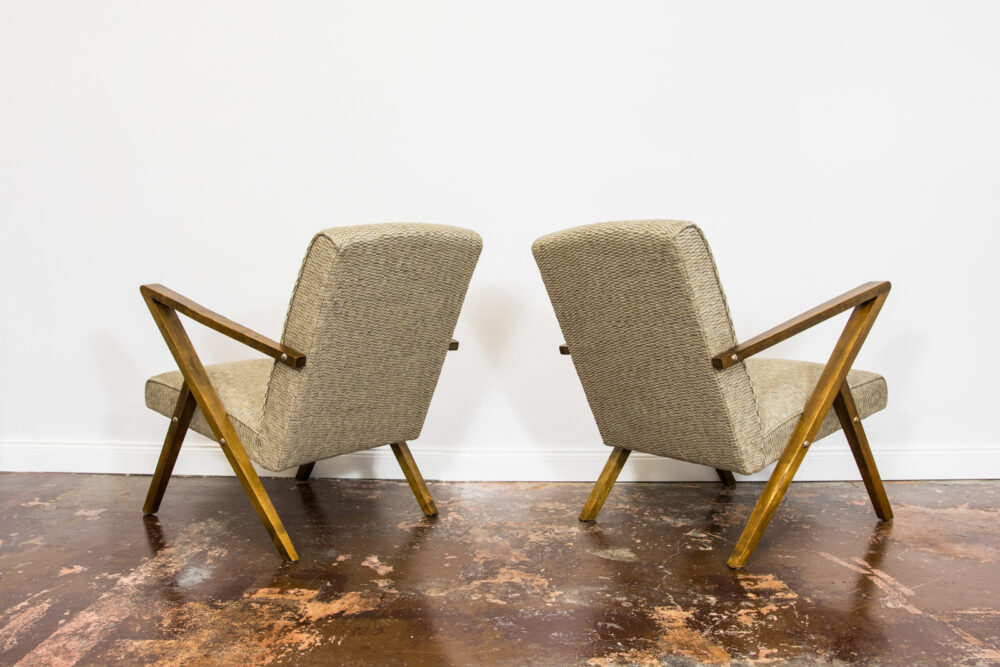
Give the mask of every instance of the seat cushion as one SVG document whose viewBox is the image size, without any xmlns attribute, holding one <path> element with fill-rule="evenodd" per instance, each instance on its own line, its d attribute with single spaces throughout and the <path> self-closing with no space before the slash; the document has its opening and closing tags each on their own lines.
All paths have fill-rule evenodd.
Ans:
<svg viewBox="0 0 1000 667">
<path fill-rule="evenodd" d="M 756 395 L 763 436 L 764 459 L 767 465 L 779 459 L 824 368 L 822 364 L 800 361 L 764 358 L 749 358 L 745 362 Z M 865 418 L 887 406 L 887 386 L 884 378 L 876 373 L 860 370 L 851 370 L 847 377 L 860 417 Z M 841 426 L 835 412 L 831 407 L 814 439 L 816 441 L 838 430 Z"/>
<path fill-rule="evenodd" d="M 264 404 L 269 380 L 274 361 L 270 359 L 257 359 L 205 366 L 208 376 L 250 458 L 256 462 L 261 444 L 260 432 Z M 182 375 L 178 370 L 151 377 L 145 384 L 145 402 L 147 407 L 168 417 L 173 415 L 183 381 Z M 213 434 L 199 406 L 195 411 L 190 426 L 192 430 L 214 439 Z"/>
</svg>

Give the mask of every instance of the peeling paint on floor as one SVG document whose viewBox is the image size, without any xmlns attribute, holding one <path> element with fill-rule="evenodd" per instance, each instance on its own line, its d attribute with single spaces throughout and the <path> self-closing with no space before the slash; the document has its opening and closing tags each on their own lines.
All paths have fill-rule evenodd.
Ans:
<svg viewBox="0 0 1000 667">
<path fill-rule="evenodd" d="M 618 484 L 595 524 L 575 519 L 590 487 L 583 484 L 430 483 L 441 516 L 423 517 L 406 484 L 387 480 L 263 480 L 303 560 L 283 564 L 235 479 L 178 478 L 171 481 L 158 518 L 141 516 L 148 477 L 3 473 L 0 520 L 0 665 L 146 664 L 679 665 L 702 664 L 1000 664 L 1000 530 L 1000 482 L 886 484 L 897 517 L 890 524 L 877 521 L 859 482 L 794 484 L 746 569 L 734 572 L 724 564 L 762 485 L 672 484 Z"/>
</svg>

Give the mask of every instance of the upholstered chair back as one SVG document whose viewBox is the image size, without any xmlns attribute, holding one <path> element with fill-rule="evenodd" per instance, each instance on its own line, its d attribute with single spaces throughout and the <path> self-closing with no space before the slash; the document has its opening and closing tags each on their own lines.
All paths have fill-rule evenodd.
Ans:
<svg viewBox="0 0 1000 667">
<path fill-rule="evenodd" d="M 344 453 L 418 438 L 482 244 L 481 238 L 471 230 L 441 225 L 419 224 L 380 224 L 326 229 L 315 236 L 307 251 L 289 306 L 281 343 L 306 354 L 306 365 L 298 370 L 275 362 L 267 390 L 261 427 L 264 445 L 257 453 L 258 461 L 267 468 L 278 470 Z"/>
<path fill-rule="evenodd" d="M 751 380 L 743 362 L 721 371 L 713 368 L 710 358 L 737 343 L 727 304 L 707 242 L 698 227 L 690 222 L 660 220 L 604 223 L 573 228 L 540 237 L 532 248 L 573 361 L 605 444 L 735 471 L 752 472 L 766 465 L 762 448 L 762 431 Z"/>
</svg>

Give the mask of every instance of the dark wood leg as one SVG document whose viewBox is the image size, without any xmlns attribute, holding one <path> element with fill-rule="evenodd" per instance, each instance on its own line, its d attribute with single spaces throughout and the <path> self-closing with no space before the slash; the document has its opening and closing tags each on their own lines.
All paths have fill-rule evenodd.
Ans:
<svg viewBox="0 0 1000 667">
<path fill-rule="evenodd" d="M 845 380 L 834 402 L 834 407 L 861 474 L 877 516 L 883 520 L 891 520 L 893 516 L 889 501 L 879 474 L 852 395 Z"/>
<path fill-rule="evenodd" d="M 430 516 L 436 516 L 438 513 L 432 497 L 406 443 L 401 441 L 390 445 L 395 456 L 424 514 Z"/>
<path fill-rule="evenodd" d="M 295 477 L 296 481 L 304 482 L 308 480 L 312 472 L 315 465 L 315 461 L 310 463 L 304 464 L 298 467 Z"/>
<path fill-rule="evenodd" d="M 730 487 L 735 486 L 735 478 L 732 472 L 719 469 L 715 469 L 718 475 L 720 480 L 724 486 Z"/>
<path fill-rule="evenodd" d="M 728 561 L 729 567 L 740 568 L 744 566 L 753 552 L 786 492 L 792 480 L 823 420 L 830 410 L 852 365 L 886 298 L 886 293 L 857 306 L 851 315 L 784 450 L 775 467 Z"/>
<path fill-rule="evenodd" d="M 222 404 L 175 311 L 146 296 L 147 305 L 190 390 L 215 436 L 272 540 L 283 558 L 290 561 L 298 560 L 297 553 L 252 464 Z"/>
<path fill-rule="evenodd" d="M 619 447 L 614 447 L 597 481 L 591 491 L 579 516 L 579 521 L 591 521 L 595 520 L 632 450 Z"/>
<path fill-rule="evenodd" d="M 144 514 L 148 515 L 155 514 L 158 510 L 196 406 L 198 406 L 185 381 L 181 387 L 175 409 L 169 426 L 155 471 L 151 481 L 143 509 Z"/>
</svg>

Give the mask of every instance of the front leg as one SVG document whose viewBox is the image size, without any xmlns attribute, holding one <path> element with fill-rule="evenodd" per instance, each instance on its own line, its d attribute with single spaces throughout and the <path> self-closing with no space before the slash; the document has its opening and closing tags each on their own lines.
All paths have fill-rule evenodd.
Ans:
<svg viewBox="0 0 1000 667">
<path fill-rule="evenodd" d="M 883 520 L 892 520 L 893 514 L 883 484 L 878 471 L 850 389 L 845 381 L 834 401 L 833 405 L 859 469 L 877 516 Z"/>
<path fill-rule="evenodd" d="M 161 451 L 157 466 L 151 481 L 143 509 L 145 515 L 156 514 L 158 510 L 185 436 L 197 404 L 185 380 L 181 387 L 175 409 Z"/>
</svg>

